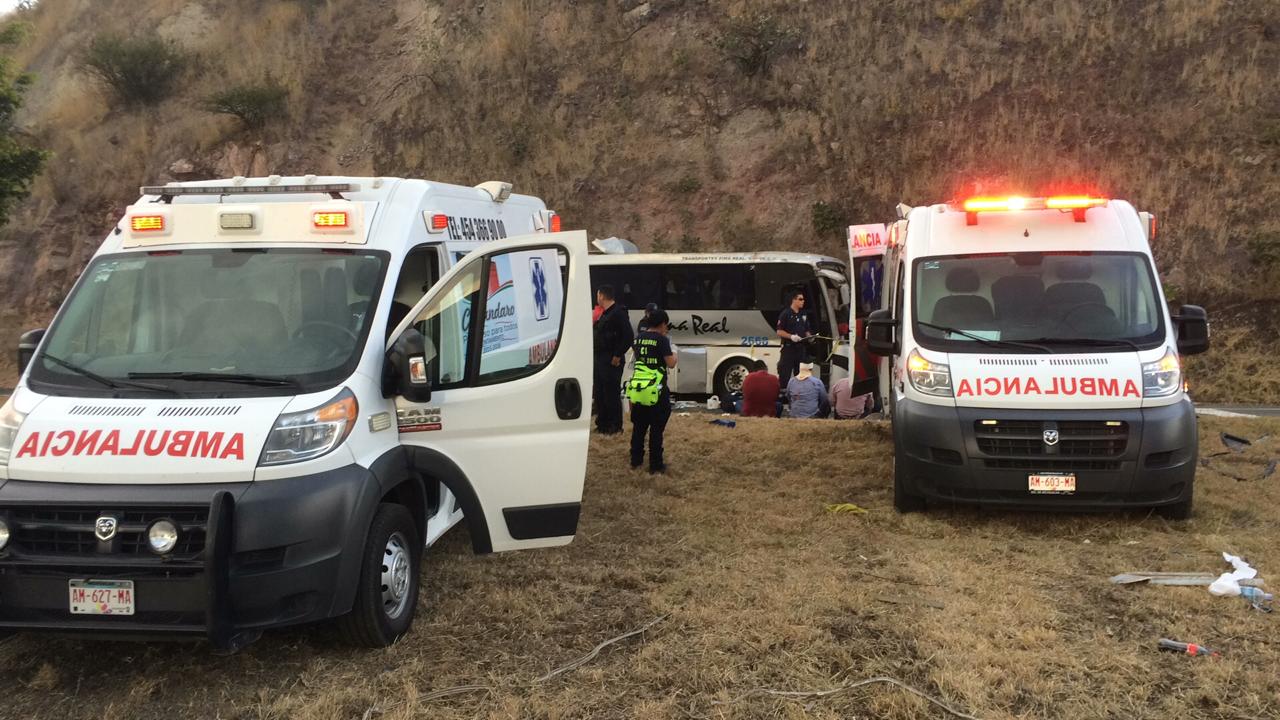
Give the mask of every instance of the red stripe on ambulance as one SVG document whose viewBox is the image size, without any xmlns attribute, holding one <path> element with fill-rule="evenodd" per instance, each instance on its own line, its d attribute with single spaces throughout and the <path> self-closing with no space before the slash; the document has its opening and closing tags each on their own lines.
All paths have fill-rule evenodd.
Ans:
<svg viewBox="0 0 1280 720">
<path fill-rule="evenodd" d="M 119 430 L 77 430 L 31 432 L 19 449 L 15 457 L 112 456 L 120 457 L 143 456 L 197 457 L 223 460 L 230 459 L 244 460 L 244 434 L 239 432 L 233 433 L 181 430 L 177 431 L 139 430 L 131 437 L 123 439 Z"/>
<path fill-rule="evenodd" d="M 980 377 L 973 379 L 961 379 L 956 389 L 956 397 L 971 396 L 1019 395 L 1056 396 L 1125 397 L 1142 397 L 1137 385 L 1133 380 L 1120 380 L 1116 378 L 1074 377 L 1053 377 L 1043 389 L 1035 377 L 1015 378 Z"/>
</svg>

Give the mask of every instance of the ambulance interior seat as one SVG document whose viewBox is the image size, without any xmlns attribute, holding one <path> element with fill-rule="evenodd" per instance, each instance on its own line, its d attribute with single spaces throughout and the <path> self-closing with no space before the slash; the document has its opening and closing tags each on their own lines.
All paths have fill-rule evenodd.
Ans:
<svg viewBox="0 0 1280 720">
<path fill-rule="evenodd" d="M 991 293 L 995 316 L 1002 327 L 1014 327 L 1034 325 L 1039 320 L 1045 293 L 1045 285 L 1038 275 L 1005 275 L 997 279 L 991 284 Z"/>
<path fill-rule="evenodd" d="M 957 267 L 949 271 L 946 278 L 946 287 L 950 295 L 942 297 L 935 303 L 931 320 L 933 324 L 964 330 L 980 330 L 993 329 L 995 325 L 995 318 L 991 303 L 986 298 L 976 294 L 981 285 L 981 278 L 973 268 Z"/>
<path fill-rule="evenodd" d="M 1073 310 L 1085 305 L 1096 305 L 1107 306 L 1104 293 L 1098 285 L 1088 281 L 1092 274 L 1092 268 L 1087 261 L 1069 261 L 1059 265 L 1055 272 L 1060 281 L 1046 288 L 1044 295 L 1044 307 L 1054 318 L 1061 319 L 1071 314 Z"/>
<path fill-rule="evenodd" d="M 253 357 L 259 354 L 270 357 L 288 334 L 282 313 L 275 303 L 252 299 L 252 293 L 240 284 L 224 286 L 216 272 L 205 276 L 202 282 L 202 292 L 206 300 L 195 308 L 188 316 L 175 348 L 176 354 L 181 357 L 220 356 Z"/>
</svg>

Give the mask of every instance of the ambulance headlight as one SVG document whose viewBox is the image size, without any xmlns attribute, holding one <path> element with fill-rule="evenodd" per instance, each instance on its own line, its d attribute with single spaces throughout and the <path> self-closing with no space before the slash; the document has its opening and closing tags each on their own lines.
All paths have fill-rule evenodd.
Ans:
<svg viewBox="0 0 1280 720">
<path fill-rule="evenodd" d="M 337 448 L 346 438 L 354 426 L 358 413 L 358 404 L 352 392 L 345 388 L 334 399 L 322 406 L 306 411 L 280 415 L 268 437 L 258 465 L 275 465 L 293 463 L 320 457 Z"/>
<path fill-rule="evenodd" d="M 1180 363 L 1178 356 L 1172 350 L 1167 350 L 1165 355 L 1156 361 L 1142 365 L 1144 397 L 1164 397 L 1177 393 L 1182 386 Z"/>
<path fill-rule="evenodd" d="M 0 466 L 7 466 L 10 458 L 16 436 L 25 416 L 13 407 L 13 400 L 11 396 L 0 409 Z"/>
<path fill-rule="evenodd" d="M 151 524 L 147 532 L 147 542 L 152 552 L 162 555 L 170 552 L 176 547 L 179 536 L 179 530 L 173 522 L 167 519 L 159 519 Z"/>
<path fill-rule="evenodd" d="M 949 365 L 929 361 L 922 357 L 914 348 L 907 359 L 907 373 L 912 386 L 922 394 L 940 397 L 952 397 L 953 393 Z"/>
</svg>

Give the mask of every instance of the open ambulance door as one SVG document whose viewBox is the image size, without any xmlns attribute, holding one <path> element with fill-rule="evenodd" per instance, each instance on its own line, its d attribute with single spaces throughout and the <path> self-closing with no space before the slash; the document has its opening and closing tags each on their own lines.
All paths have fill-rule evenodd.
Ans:
<svg viewBox="0 0 1280 720">
<path fill-rule="evenodd" d="M 883 308 L 883 284 L 885 280 L 885 253 L 888 246 L 888 234 L 885 224 L 852 225 L 848 229 L 849 264 L 852 293 L 849 322 L 851 327 L 850 360 L 852 392 L 856 394 L 872 393 L 881 398 L 878 374 L 879 358 L 867 352 L 864 335 L 866 318 L 873 311 Z"/>
<path fill-rule="evenodd" d="M 400 441 L 413 468 L 427 478 L 443 483 L 453 497 L 441 497 L 438 514 L 428 523 L 428 543 L 458 520 L 459 513 L 466 516 L 477 553 L 568 544 L 576 531 L 586 469 L 592 387 L 591 322 L 587 234 L 579 231 L 523 236 L 489 243 L 464 258 L 440 279 L 397 327 L 388 345 L 388 377 L 384 378 L 384 393 L 395 396 Z"/>
</svg>

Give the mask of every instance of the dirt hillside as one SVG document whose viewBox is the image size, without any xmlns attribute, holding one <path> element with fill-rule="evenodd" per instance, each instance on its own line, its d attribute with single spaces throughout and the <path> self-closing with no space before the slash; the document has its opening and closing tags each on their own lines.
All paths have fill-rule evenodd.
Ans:
<svg viewBox="0 0 1280 720">
<path fill-rule="evenodd" d="M 1279 400 L 1280 383 L 1262 351 L 1280 335 L 1256 302 L 1275 298 L 1280 262 L 1280 4 L 1218 0 L 1070 0 L 1049 4 L 988 0 L 816 3 L 799 0 L 677 0 L 582 2 L 419 0 L 42 0 L 9 20 L 27 25 L 26 41 L 10 52 L 35 78 L 21 122 L 55 156 L 0 240 L 0 346 L 48 318 L 117 214 L 143 181 L 270 173 L 358 173 L 417 176 L 468 184 L 500 177 L 543 197 L 573 225 L 599 236 L 626 236 L 649 248 L 795 248 L 839 254 L 846 222 L 887 220 L 898 201 L 917 205 L 974 191 L 1090 189 L 1130 199 L 1162 219 L 1157 258 L 1172 297 L 1229 309 L 1214 331 L 1234 349 L 1198 366 L 1202 399 Z M 80 67 L 85 47 L 101 33 L 165 38 L 195 59 L 173 96 L 152 108 L 116 101 Z M 270 79 L 288 89 L 288 115 L 255 131 L 204 109 L 206 98 L 233 85 Z M 11 351 L 3 351 L 0 384 L 12 379 Z M 1262 380 L 1227 383 L 1218 376 Z"/>
</svg>

